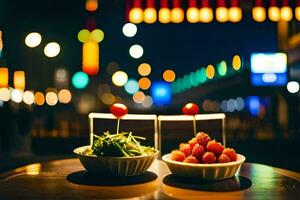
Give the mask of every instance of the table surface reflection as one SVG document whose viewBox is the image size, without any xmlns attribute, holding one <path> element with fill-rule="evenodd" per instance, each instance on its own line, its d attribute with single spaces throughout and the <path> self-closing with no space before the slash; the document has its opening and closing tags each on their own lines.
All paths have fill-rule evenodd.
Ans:
<svg viewBox="0 0 300 200">
<path fill-rule="evenodd" d="M 194 180 L 182 179 L 172 176 L 166 164 L 160 160 L 155 161 L 147 173 L 142 176 L 129 179 L 118 179 L 98 178 L 87 174 L 78 159 L 66 159 L 43 163 L 39 163 L 25 166 L 0 175 L 0 199 L 6 200 L 17 199 L 144 199 L 142 200 L 151 199 L 300 199 L 300 174 L 295 172 L 285 170 L 264 165 L 251 163 L 245 163 L 236 177 L 220 181 L 212 182 L 206 182 Z"/>
</svg>

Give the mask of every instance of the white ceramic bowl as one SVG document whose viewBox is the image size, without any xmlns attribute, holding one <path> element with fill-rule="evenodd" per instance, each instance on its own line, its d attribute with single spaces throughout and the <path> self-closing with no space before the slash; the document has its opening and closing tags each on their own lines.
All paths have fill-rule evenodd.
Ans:
<svg viewBox="0 0 300 200">
<path fill-rule="evenodd" d="M 75 149 L 73 151 L 78 157 L 80 161 L 86 170 L 91 173 L 103 176 L 133 176 L 140 175 L 146 172 L 153 162 L 157 157 L 159 152 L 158 150 L 153 154 L 145 156 L 125 157 L 100 157 L 84 155 L 81 153 L 91 146 L 83 146 Z"/>
<path fill-rule="evenodd" d="M 192 177 L 201 179 L 212 180 L 219 180 L 229 178 L 237 174 L 241 166 L 244 162 L 246 158 L 242 155 L 238 154 L 238 156 L 237 161 L 225 163 L 203 164 L 199 164 L 185 163 L 171 160 L 171 154 L 167 154 L 162 157 L 162 160 L 166 162 L 170 170 L 174 175 L 182 177 Z"/>
</svg>

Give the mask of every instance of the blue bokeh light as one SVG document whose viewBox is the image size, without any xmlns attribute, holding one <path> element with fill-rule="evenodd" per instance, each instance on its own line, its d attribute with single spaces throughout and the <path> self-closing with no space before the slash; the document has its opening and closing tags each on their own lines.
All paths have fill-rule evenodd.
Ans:
<svg viewBox="0 0 300 200">
<path fill-rule="evenodd" d="M 154 104 L 160 106 L 170 104 L 171 102 L 172 97 L 171 96 L 171 88 L 169 83 L 161 82 L 154 82 L 151 87 L 151 94 L 153 101 Z"/>
<path fill-rule="evenodd" d="M 75 88 L 79 89 L 83 89 L 88 85 L 89 81 L 89 77 L 86 73 L 82 72 L 78 72 L 74 74 L 72 78 L 72 84 Z"/>
<path fill-rule="evenodd" d="M 125 85 L 124 87 L 126 92 L 130 94 L 133 94 L 139 91 L 139 87 L 138 82 L 134 79 L 129 79 Z"/>
</svg>

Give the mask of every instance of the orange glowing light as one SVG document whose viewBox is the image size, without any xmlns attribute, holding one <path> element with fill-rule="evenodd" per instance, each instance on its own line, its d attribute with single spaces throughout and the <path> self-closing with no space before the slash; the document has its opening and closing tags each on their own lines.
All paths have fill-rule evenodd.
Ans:
<svg viewBox="0 0 300 200">
<path fill-rule="evenodd" d="M 133 23 L 137 24 L 142 22 L 143 21 L 144 13 L 142 7 L 142 1 L 140 0 L 134 0 L 133 3 L 133 7 L 129 12 L 129 20 L 132 24 Z"/>
<path fill-rule="evenodd" d="M 206 75 L 208 79 L 213 79 L 215 74 L 215 70 L 213 65 L 208 65 L 206 69 Z"/>
<path fill-rule="evenodd" d="M 97 74 L 99 70 L 99 46 L 97 42 L 90 40 L 83 44 L 82 55 L 82 67 L 84 68 L 81 70 L 89 75 L 97 75 Z"/>
<path fill-rule="evenodd" d="M 155 8 L 155 0 L 147 0 L 146 3 L 146 9 L 144 11 L 144 22 L 147 23 L 151 24 L 156 22 L 157 18 L 157 12 Z"/>
<path fill-rule="evenodd" d="M 15 71 L 14 74 L 14 87 L 15 89 L 24 90 L 25 88 L 25 72 L 23 71 Z"/>
<path fill-rule="evenodd" d="M 173 7 L 171 11 L 171 21 L 174 23 L 182 23 L 184 19 L 184 12 L 182 8 L 181 7 L 181 1 L 179 0 L 173 0 Z"/>
<path fill-rule="evenodd" d="M 9 77 L 9 73 L 8 68 L 0 68 L 0 88 L 4 87 L 6 88 L 8 87 Z"/>
<path fill-rule="evenodd" d="M 168 70 L 164 71 L 163 75 L 163 79 L 167 82 L 173 82 L 175 80 L 176 76 L 175 72 L 172 70 Z"/>
<path fill-rule="evenodd" d="M 142 77 L 138 82 L 139 87 L 144 90 L 146 90 L 150 88 L 151 84 L 151 83 L 150 79 L 146 77 Z"/>
<path fill-rule="evenodd" d="M 45 98 L 44 94 L 40 92 L 36 92 L 35 95 L 35 102 L 38 106 L 42 106 L 45 102 Z"/>
<path fill-rule="evenodd" d="M 143 92 L 139 91 L 137 92 L 133 95 L 133 99 L 135 103 L 142 103 L 145 99 L 145 94 Z"/>
<path fill-rule="evenodd" d="M 266 9 L 264 7 L 258 6 L 256 8 L 255 6 L 252 10 L 252 16 L 254 20 L 258 22 L 262 22 L 266 20 Z"/>
<path fill-rule="evenodd" d="M 98 0 L 86 0 L 86 10 L 90 11 L 91 12 L 96 11 L 98 8 Z"/>
</svg>

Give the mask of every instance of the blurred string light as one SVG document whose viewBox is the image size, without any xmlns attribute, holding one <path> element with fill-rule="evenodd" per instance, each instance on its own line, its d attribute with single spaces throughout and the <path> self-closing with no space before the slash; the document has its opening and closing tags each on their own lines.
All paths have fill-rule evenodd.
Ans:
<svg viewBox="0 0 300 200">
<path fill-rule="evenodd" d="M 235 55 L 232 60 L 232 65 L 233 69 L 237 71 L 241 68 L 242 64 L 242 63 L 241 59 L 239 55 Z"/>
<path fill-rule="evenodd" d="M 101 96 L 101 100 L 104 104 L 108 105 L 112 105 L 115 101 L 115 96 L 112 94 L 108 92 L 107 93 L 103 93 Z"/>
<path fill-rule="evenodd" d="M 71 102 L 72 98 L 72 96 L 71 92 L 67 89 L 63 89 L 59 91 L 58 96 L 58 101 L 63 104 L 67 104 Z"/>
<path fill-rule="evenodd" d="M 280 15 L 280 9 L 277 5 L 277 0 L 270 0 L 270 6 L 268 10 L 268 15 L 270 20 L 276 22 L 278 22 L 279 21 L 281 16 Z"/>
<path fill-rule="evenodd" d="M 11 92 L 11 97 L 12 101 L 17 102 L 15 103 L 20 103 L 22 101 L 23 97 L 23 91 L 19 89 L 13 89 L 12 94 Z"/>
<path fill-rule="evenodd" d="M 220 23 L 227 22 L 228 20 L 228 8 L 226 6 L 226 1 L 224 0 L 217 0 L 216 16 L 217 21 L 222 22 Z"/>
<path fill-rule="evenodd" d="M 294 93 L 300 92 L 299 91 L 299 83 L 295 81 L 290 81 L 289 83 L 288 81 L 287 88 L 288 92 L 293 94 Z"/>
<path fill-rule="evenodd" d="M 92 12 L 97 10 L 98 8 L 98 0 L 86 0 L 86 2 L 85 6 L 86 10 Z"/>
<path fill-rule="evenodd" d="M 202 0 L 201 3 L 201 7 L 199 11 L 199 18 L 200 22 L 205 23 L 209 23 L 213 21 L 213 17 L 214 17 L 212 8 L 211 8 L 210 4 L 210 0 Z"/>
<path fill-rule="evenodd" d="M 25 88 L 25 72 L 23 71 L 15 71 L 14 74 L 14 87 L 15 89 L 24 90 Z"/>
<path fill-rule="evenodd" d="M 23 97 L 23 102 L 28 105 L 32 105 L 34 102 L 35 97 L 34 96 L 34 92 L 32 91 L 25 91 Z"/>
<path fill-rule="evenodd" d="M 3 43 L 2 36 L 2 32 L 0 29 L 0 58 L 2 57 Z"/>
<path fill-rule="evenodd" d="M 146 9 L 145 9 L 143 14 L 144 14 L 143 18 L 145 23 L 151 24 L 156 22 L 157 18 L 157 12 L 155 8 L 155 0 L 146 0 Z"/>
<path fill-rule="evenodd" d="M 150 88 L 151 84 L 151 83 L 150 79 L 146 77 L 141 77 L 143 78 L 139 79 L 138 84 L 141 89 L 146 90 Z"/>
<path fill-rule="evenodd" d="M 136 45 L 132 45 L 129 50 L 129 53 L 131 57 L 137 59 L 143 56 L 144 51 L 143 50 L 142 46 L 135 44 Z"/>
<path fill-rule="evenodd" d="M 9 73 L 8 68 L 1 67 L 0 70 L 0 88 L 5 87 L 7 88 L 8 87 L 9 77 Z"/>
<path fill-rule="evenodd" d="M 169 9 L 168 0 L 161 0 L 160 3 L 160 7 L 158 17 L 159 15 L 159 22 L 162 23 L 170 23 L 171 21 L 171 10 Z"/>
<path fill-rule="evenodd" d="M 87 86 L 89 82 L 89 78 L 87 74 L 83 72 L 78 72 L 74 74 L 72 78 L 72 84 L 75 88 L 79 89 L 83 89 Z"/>
<path fill-rule="evenodd" d="M 150 108 L 153 104 L 153 101 L 151 96 L 147 95 L 146 95 L 143 102 L 142 101 L 142 106 L 146 108 Z"/>
<path fill-rule="evenodd" d="M 66 88 L 68 87 L 69 79 L 69 72 L 64 68 L 59 68 L 55 70 L 54 75 L 54 83 L 56 88 Z"/>
<path fill-rule="evenodd" d="M 186 17 L 188 22 L 191 23 L 195 23 L 199 22 L 199 11 L 197 3 L 197 0 L 189 0 L 188 3 L 188 8 L 186 12 Z"/>
<path fill-rule="evenodd" d="M 40 45 L 42 39 L 41 34 L 40 34 L 36 32 L 31 32 L 33 33 L 29 33 L 25 38 L 25 43 L 28 47 L 33 48 L 38 46 L 39 45 Z"/>
<path fill-rule="evenodd" d="M 153 101 L 154 104 L 160 106 L 166 105 L 170 104 L 172 99 L 171 92 L 171 88 L 169 83 L 163 82 L 154 82 L 151 87 L 151 94 Z"/>
<path fill-rule="evenodd" d="M 135 24 L 131 23 L 127 23 L 123 26 L 122 30 L 123 34 L 127 37 L 134 37 L 136 35 L 137 31 L 137 26 Z"/>
<path fill-rule="evenodd" d="M 228 12 L 229 21 L 234 22 L 238 22 L 242 20 L 242 10 L 239 5 L 239 0 L 231 0 L 231 5 Z"/>
<path fill-rule="evenodd" d="M 56 57 L 60 52 L 60 45 L 56 42 L 51 42 L 47 44 L 44 49 L 44 54 L 48 57 L 53 58 L 51 57 Z"/>
<path fill-rule="evenodd" d="M 206 69 L 206 75 L 208 79 L 213 79 L 215 75 L 215 70 L 213 65 L 208 65 Z"/>
<path fill-rule="evenodd" d="M 300 21 L 300 0 L 297 0 L 297 4 L 295 10 L 295 16 L 298 21 Z"/>
<path fill-rule="evenodd" d="M 171 21 L 174 23 L 182 23 L 184 20 L 184 11 L 181 6 L 181 0 L 173 0 L 172 3 L 171 17 Z"/>
<path fill-rule="evenodd" d="M 262 22 L 266 20 L 266 10 L 263 3 L 263 0 L 255 0 L 253 9 L 252 10 L 252 16 L 253 20 L 255 20 L 257 22 Z"/>
<path fill-rule="evenodd" d="M 173 82 L 175 80 L 176 76 L 175 72 L 172 70 L 165 70 L 163 73 L 163 77 L 164 81 L 169 82 Z"/>
<path fill-rule="evenodd" d="M 143 63 L 139 65 L 138 69 L 138 73 L 142 76 L 148 76 L 151 72 L 151 66 L 147 63 Z"/>
<path fill-rule="evenodd" d="M 139 91 L 139 87 L 138 82 L 134 79 L 129 79 L 125 85 L 124 87 L 126 92 L 130 94 L 133 94 Z"/>
<path fill-rule="evenodd" d="M 225 76 L 227 72 L 227 65 L 226 61 L 221 61 L 221 62 L 217 64 L 217 70 L 219 75 L 221 76 Z"/>
<path fill-rule="evenodd" d="M 142 22 L 143 20 L 144 15 L 142 7 L 142 0 L 133 0 L 133 7 L 130 9 L 129 14 L 129 20 L 132 24 L 133 23 L 137 24 Z"/>
<path fill-rule="evenodd" d="M 117 62 L 113 61 L 109 63 L 108 62 L 107 69 L 107 73 L 111 75 L 115 73 L 119 68 L 119 66 Z"/>
<path fill-rule="evenodd" d="M 45 96 L 46 102 L 49 106 L 55 106 L 57 104 L 58 100 L 57 91 L 55 89 L 51 88 L 49 88 L 49 90 L 48 88 Z"/>
<path fill-rule="evenodd" d="M 114 73 L 112 77 L 112 80 L 113 84 L 119 87 L 124 86 L 127 82 L 128 80 L 128 76 L 126 72 L 122 71 L 118 71 Z"/>
<path fill-rule="evenodd" d="M 44 94 L 40 92 L 36 92 L 34 96 L 36 105 L 41 106 L 45 103 L 45 99 Z"/>
<path fill-rule="evenodd" d="M 143 92 L 139 91 L 137 92 L 133 95 L 133 99 L 135 103 L 142 103 L 145 99 L 145 94 Z"/>
<path fill-rule="evenodd" d="M 245 107 L 245 100 L 241 97 L 237 97 L 236 99 L 232 98 L 228 100 L 222 100 L 220 104 L 220 109 L 221 107 L 222 112 L 227 112 L 242 111 Z"/>
<path fill-rule="evenodd" d="M 235 101 L 235 107 L 237 111 L 240 111 L 244 109 L 245 103 L 243 98 L 241 97 L 237 97 Z"/>
<path fill-rule="evenodd" d="M 282 0 L 282 6 L 280 10 L 280 14 L 282 22 L 283 21 L 289 21 L 293 19 L 293 12 L 291 7 L 289 7 L 289 3 L 288 0 Z"/>
<path fill-rule="evenodd" d="M 10 90 L 7 88 L 0 88 L 0 100 L 6 102 L 10 100 L 11 98 Z"/>
</svg>

